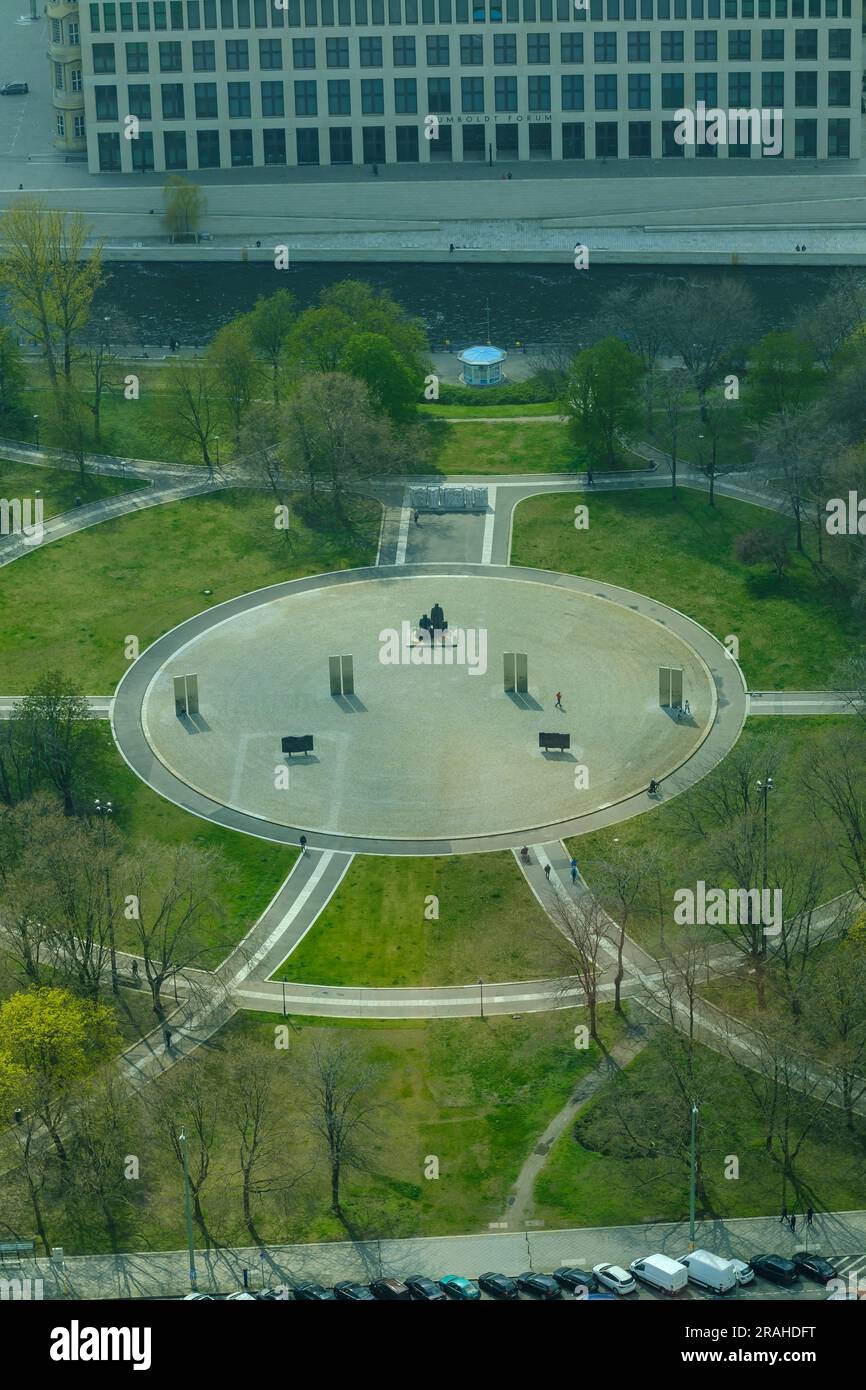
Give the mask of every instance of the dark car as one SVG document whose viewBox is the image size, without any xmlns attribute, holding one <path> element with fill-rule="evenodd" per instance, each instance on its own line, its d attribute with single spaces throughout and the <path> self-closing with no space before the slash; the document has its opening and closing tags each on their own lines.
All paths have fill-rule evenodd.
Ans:
<svg viewBox="0 0 866 1390">
<path fill-rule="evenodd" d="M 517 1277 L 517 1287 L 521 1292 L 540 1299 L 557 1299 L 561 1297 L 560 1287 L 555 1278 L 550 1275 L 528 1271 Z"/>
<path fill-rule="evenodd" d="M 410 1291 L 405 1283 L 393 1278 L 385 1278 L 374 1281 L 370 1286 L 372 1293 L 376 1299 L 384 1301 L 408 1301 L 411 1297 Z"/>
<path fill-rule="evenodd" d="M 597 1288 L 597 1283 L 594 1274 L 590 1271 L 586 1271 L 576 1267 L 565 1266 L 557 1269 L 553 1272 L 553 1277 L 560 1287 L 578 1295 L 584 1296 L 588 1292 L 594 1292 Z"/>
<path fill-rule="evenodd" d="M 334 1294 L 337 1300 L 344 1301 L 375 1301 L 374 1296 L 369 1287 L 347 1279 L 334 1285 Z"/>
<path fill-rule="evenodd" d="M 451 1298 L 461 1301 L 473 1301 L 481 1298 L 480 1290 L 475 1282 L 463 1276 L 455 1275 L 445 1275 L 438 1281 L 441 1289 Z"/>
<path fill-rule="evenodd" d="M 483 1292 L 493 1299 L 502 1300 L 514 1300 L 518 1298 L 518 1289 L 515 1280 L 502 1274 L 493 1272 L 487 1272 L 480 1275 L 477 1280 L 479 1286 Z"/>
<path fill-rule="evenodd" d="M 253 1296 L 259 1301 L 286 1301 L 291 1297 L 289 1287 L 285 1285 L 279 1285 L 259 1290 Z"/>
<path fill-rule="evenodd" d="M 29 93 L 29 85 L 25 82 L 10 82 L 0 86 L 0 95 L 25 95 Z"/>
<path fill-rule="evenodd" d="M 336 1297 L 334 1291 L 325 1288 L 319 1284 L 311 1282 L 306 1282 L 294 1287 L 294 1299 L 298 1301 L 334 1301 Z"/>
<path fill-rule="evenodd" d="M 789 1285 L 795 1283 L 798 1279 L 797 1267 L 794 1262 L 777 1254 L 764 1254 L 753 1257 L 749 1262 L 754 1272 L 772 1282 L 783 1285 Z"/>
<path fill-rule="evenodd" d="M 419 1301 L 445 1301 L 446 1295 L 435 1282 L 424 1276 L 408 1276 L 404 1282 L 409 1290 L 411 1299 Z"/>
<path fill-rule="evenodd" d="M 793 1255 L 793 1262 L 799 1274 L 803 1274 L 823 1284 L 827 1283 L 836 1277 L 836 1270 L 823 1256 L 801 1250 Z"/>
</svg>

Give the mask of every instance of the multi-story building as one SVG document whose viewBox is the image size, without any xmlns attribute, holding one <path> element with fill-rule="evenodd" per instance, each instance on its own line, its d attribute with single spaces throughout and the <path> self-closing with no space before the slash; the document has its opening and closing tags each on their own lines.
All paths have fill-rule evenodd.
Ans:
<svg viewBox="0 0 866 1390">
<path fill-rule="evenodd" d="M 49 34 L 48 54 L 51 68 L 54 116 L 54 143 L 57 148 L 69 154 L 82 155 L 86 149 L 85 110 L 79 7 L 78 0 L 49 0 L 47 11 Z"/>
<path fill-rule="evenodd" d="M 860 156 L 862 0 L 94 0 L 79 7 L 88 159 L 91 171 L 198 170 L 254 166 L 545 160 L 557 161 L 764 157 L 758 144 L 680 144 L 677 112 L 697 107 L 780 110 L 783 114 L 782 159 L 852 159 Z M 77 7 L 55 2 L 49 14 Z"/>
</svg>

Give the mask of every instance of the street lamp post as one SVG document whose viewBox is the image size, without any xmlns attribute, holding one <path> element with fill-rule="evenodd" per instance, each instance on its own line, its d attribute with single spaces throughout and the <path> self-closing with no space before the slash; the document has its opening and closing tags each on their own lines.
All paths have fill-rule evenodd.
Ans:
<svg viewBox="0 0 866 1390">
<path fill-rule="evenodd" d="M 182 1128 L 178 1137 L 183 1162 L 185 1218 L 186 1222 L 189 1263 L 189 1276 L 191 1287 L 195 1291 L 197 1287 L 197 1274 L 195 1262 L 195 1252 L 193 1240 L 192 1211 L 189 1177 L 188 1154 L 188 1143 L 185 1128 Z"/>
<path fill-rule="evenodd" d="M 762 799 L 763 805 L 763 852 L 762 887 L 765 895 L 768 888 L 768 826 L 769 822 L 768 813 L 769 795 L 774 789 L 773 778 L 767 774 L 766 778 L 757 782 L 757 789 Z M 766 937 L 762 932 L 761 955 L 766 953 Z M 762 895 L 762 903 L 766 901 L 766 897 Z"/>
<path fill-rule="evenodd" d="M 36 449 L 38 450 L 40 446 L 39 429 L 39 415 L 34 412 L 33 417 L 35 432 Z"/>
<path fill-rule="evenodd" d="M 690 1168 L 689 1241 L 690 1250 L 695 1249 L 695 1219 L 696 1197 L 696 1145 L 698 1109 L 697 1103 L 693 1101 L 691 1112 Z"/>
<path fill-rule="evenodd" d="M 485 1016 L 484 1011 L 484 997 L 483 993 L 484 983 L 480 977 L 478 982 L 480 991 L 480 1016 L 483 1020 Z"/>
<path fill-rule="evenodd" d="M 104 866 L 106 898 L 106 908 L 108 916 L 111 985 L 113 994 L 118 994 L 118 980 L 114 918 L 111 900 L 110 880 L 107 861 Z M 113 814 L 113 805 L 111 801 L 102 802 L 98 797 L 94 803 L 95 810 L 102 827 L 102 840 L 103 850 L 107 850 L 107 818 Z"/>
</svg>

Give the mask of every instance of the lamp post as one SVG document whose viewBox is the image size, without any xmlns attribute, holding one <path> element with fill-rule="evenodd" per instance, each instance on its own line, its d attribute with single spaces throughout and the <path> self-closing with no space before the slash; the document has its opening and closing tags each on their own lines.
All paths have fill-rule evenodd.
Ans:
<svg viewBox="0 0 866 1390">
<path fill-rule="evenodd" d="M 768 887 L 768 828 L 769 820 L 768 813 L 769 795 L 774 789 L 773 778 L 767 774 L 766 778 L 757 782 L 757 789 L 762 799 L 763 805 L 763 851 L 762 888 L 765 894 Z M 766 937 L 762 932 L 761 955 L 766 954 Z M 762 895 L 762 903 L 767 900 Z"/>
<path fill-rule="evenodd" d="M 104 865 L 106 900 L 106 908 L 108 916 L 111 984 L 113 994 L 118 994 L 118 981 L 114 917 L 111 901 L 110 879 L 107 861 Z M 96 814 L 100 821 L 102 828 L 102 842 L 103 850 L 107 850 L 107 818 L 113 814 L 113 805 L 111 801 L 102 801 L 96 797 L 94 804 Z"/>
<path fill-rule="evenodd" d="M 195 1252 L 193 1240 L 192 1211 L 189 1178 L 188 1153 L 188 1143 L 185 1128 L 182 1128 L 178 1137 L 183 1163 L 184 1185 L 184 1200 L 189 1262 L 189 1276 L 191 1287 L 195 1291 L 197 1287 L 197 1273 L 195 1263 Z"/>
<path fill-rule="evenodd" d="M 40 446 L 39 429 L 39 415 L 34 413 L 33 417 L 35 432 L 36 449 L 38 450 Z"/>
<path fill-rule="evenodd" d="M 483 993 L 484 983 L 480 977 L 478 982 L 480 991 L 480 1016 L 483 1020 L 485 1016 L 484 1011 L 484 997 Z"/>
<path fill-rule="evenodd" d="M 698 1108 L 697 1103 L 693 1101 L 691 1112 L 690 1168 L 690 1193 L 689 1216 L 690 1229 L 689 1236 L 689 1250 L 695 1249 L 695 1219 L 696 1197 L 696 1143 Z"/>
</svg>

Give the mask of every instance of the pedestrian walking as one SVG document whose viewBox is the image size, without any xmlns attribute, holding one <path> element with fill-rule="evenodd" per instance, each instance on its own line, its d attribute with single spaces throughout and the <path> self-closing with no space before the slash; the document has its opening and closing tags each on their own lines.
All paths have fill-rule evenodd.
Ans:
<svg viewBox="0 0 866 1390">
<path fill-rule="evenodd" d="M 572 883 L 575 885 L 578 873 L 578 867 L 574 858 L 572 858 L 570 864 L 570 868 Z"/>
<path fill-rule="evenodd" d="M 449 246 L 449 254 L 453 254 L 455 250 L 455 246 L 452 242 Z"/>
<path fill-rule="evenodd" d="M 783 1204 L 781 1215 L 779 1219 L 779 1224 L 787 1223 L 789 1219 L 786 1204 Z"/>
<path fill-rule="evenodd" d="M 684 711 L 686 715 L 691 715 L 690 704 L 687 698 L 684 704 Z"/>
<path fill-rule="evenodd" d="M 564 712 L 563 707 L 561 702 L 562 696 L 562 692 L 556 692 L 555 701 L 555 708 L 556 708 Z"/>
<path fill-rule="evenodd" d="M 660 791 L 661 783 L 652 778 L 648 788 L 648 796 L 656 796 Z"/>
<path fill-rule="evenodd" d="M 544 865 L 544 872 L 546 880 L 549 881 L 550 879 L 551 867 L 549 863 Z"/>
<path fill-rule="evenodd" d="M 586 473 L 586 486 L 594 486 L 594 481 L 593 472 L 592 468 L 587 468 Z"/>
<path fill-rule="evenodd" d="M 792 1234 L 796 1234 L 796 1226 L 797 1220 L 796 1213 L 792 1212 L 789 1221 L 790 1227 Z"/>
<path fill-rule="evenodd" d="M 299 837 L 299 842 L 300 850 L 302 855 L 306 853 L 307 845 L 307 837 L 303 834 Z"/>
<path fill-rule="evenodd" d="M 805 1214 L 806 1227 L 812 1230 L 814 1213 L 810 1205 Z"/>
<path fill-rule="evenodd" d="M 164 1029 L 164 1040 L 166 1051 L 171 1051 L 171 1045 L 172 1033 L 170 1028 L 166 1027 Z"/>
<path fill-rule="evenodd" d="M 379 171 L 378 166 L 375 162 L 372 166 L 372 172 L 373 176 L 378 176 Z"/>
<path fill-rule="evenodd" d="M 420 514 L 417 508 L 414 512 L 414 521 L 415 525 L 420 525 Z"/>
<path fill-rule="evenodd" d="M 131 970 L 133 982 L 137 987 L 139 983 L 139 968 L 137 960 L 133 960 Z"/>
</svg>

